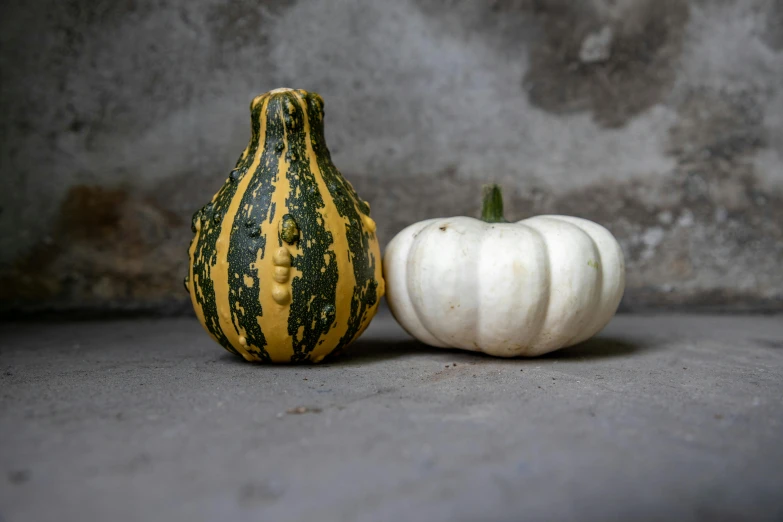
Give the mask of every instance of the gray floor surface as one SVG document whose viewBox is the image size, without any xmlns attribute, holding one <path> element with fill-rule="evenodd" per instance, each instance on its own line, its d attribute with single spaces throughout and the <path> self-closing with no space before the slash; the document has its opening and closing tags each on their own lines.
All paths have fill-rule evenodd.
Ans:
<svg viewBox="0 0 783 522">
<path fill-rule="evenodd" d="M 250 365 L 221 350 L 192 319 L 139 319 L 104 322 L 10 323 L 0 324 L 0 519 L 4 521 L 270 521 L 783 520 L 783 316 L 618 316 L 597 339 L 539 359 L 500 360 L 469 353 L 428 348 L 409 339 L 386 312 L 347 355 L 323 365 L 307 367 Z"/>
</svg>

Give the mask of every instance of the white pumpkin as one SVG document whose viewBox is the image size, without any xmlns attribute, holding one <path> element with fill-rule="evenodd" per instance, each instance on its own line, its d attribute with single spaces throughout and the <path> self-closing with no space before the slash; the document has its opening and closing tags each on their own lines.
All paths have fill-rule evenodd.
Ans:
<svg viewBox="0 0 783 522">
<path fill-rule="evenodd" d="M 492 185 L 485 195 L 482 219 L 459 217 L 431 219 L 411 225 L 395 236 L 386 248 L 383 261 L 388 303 L 395 318 L 408 333 L 427 345 L 473 350 L 504 357 L 539 355 L 584 341 L 603 329 L 616 312 L 625 287 L 625 270 L 622 250 L 610 231 L 591 221 L 571 216 L 541 215 L 510 224 L 503 219 L 500 189 Z"/>
</svg>

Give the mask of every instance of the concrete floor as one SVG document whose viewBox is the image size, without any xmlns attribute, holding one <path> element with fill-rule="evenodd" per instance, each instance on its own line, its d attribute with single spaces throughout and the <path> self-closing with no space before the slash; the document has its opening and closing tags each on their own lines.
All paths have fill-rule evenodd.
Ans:
<svg viewBox="0 0 783 522">
<path fill-rule="evenodd" d="M 661 520 L 783 520 L 783 317 L 620 316 L 595 340 L 547 357 L 531 360 L 500 360 L 468 353 L 431 349 L 411 341 L 385 313 L 346 357 L 315 368 L 247 365 L 216 346 L 192 319 L 56 323 L 7 323 L 0 326 L 0 517 L 4 522 L 168 520 L 372 521 Z"/>
</svg>

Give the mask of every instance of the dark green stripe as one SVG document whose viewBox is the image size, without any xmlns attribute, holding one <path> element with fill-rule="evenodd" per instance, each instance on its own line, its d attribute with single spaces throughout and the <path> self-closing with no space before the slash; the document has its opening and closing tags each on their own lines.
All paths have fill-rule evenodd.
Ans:
<svg viewBox="0 0 783 522">
<path fill-rule="evenodd" d="M 333 164 L 324 138 L 323 127 L 323 103 L 320 96 L 309 92 L 306 96 L 311 132 L 312 146 L 317 159 L 317 163 L 340 215 L 349 221 L 345 231 L 347 237 L 356 283 L 351 302 L 351 308 L 348 329 L 340 341 L 334 353 L 346 346 L 358 332 L 367 309 L 373 306 L 377 301 L 377 282 L 375 278 L 376 259 L 370 252 L 370 234 L 363 231 L 361 219 L 357 206 L 364 214 L 369 215 L 369 207 L 358 195 Z"/>
<path fill-rule="evenodd" d="M 302 254 L 292 259 L 293 267 L 301 272 L 301 276 L 295 277 L 292 282 L 292 298 L 287 332 L 294 337 L 292 362 L 306 361 L 317 345 L 319 338 L 334 326 L 338 269 L 335 254 L 332 250 L 333 235 L 326 227 L 326 223 L 318 224 L 320 212 L 325 206 L 315 175 L 311 172 L 304 125 L 304 112 L 294 94 L 285 92 L 284 97 L 293 105 L 293 113 L 285 112 L 284 117 L 289 146 L 285 156 L 290 163 L 287 175 L 291 190 L 286 201 L 287 213 L 291 215 L 299 228 L 300 235 L 298 244 Z M 303 326 L 303 334 L 298 338 L 299 328 Z M 327 254 L 330 259 L 329 264 L 324 260 Z"/>
<path fill-rule="evenodd" d="M 275 188 L 279 159 L 283 149 L 284 136 L 283 123 L 279 116 L 282 104 L 280 96 L 272 96 L 269 101 L 266 114 L 253 115 L 254 119 L 266 118 L 266 129 L 265 144 L 258 167 L 254 172 L 240 203 L 234 222 L 228 253 L 229 273 L 229 294 L 231 302 L 238 301 L 245 312 L 237 311 L 232 306 L 232 319 L 244 329 L 248 343 L 254 347 L 253 353 L 263 361 L 269 361 L 270 357 L 266 349 L 267 341 L 256 319 L 263 316 L 263 310 L 260 301 L 260 292 L 271 292 L 272 274 L 268 274 L 261 280 L 251 265 L 255 263 L 258 250 L 261 250 L 261 258 L 265 258 L 268 241 L 274 249 L 276 232 L 269 224 L 274 219 L 275 205 L 271 203 Z M 243 283 L 246 275 L 252 278 L 254 284 L 250 289 Z M 245 207 L 253 205 L 249 212 Z"/>
<path fill-rule="evenodd" d="M 234 170 L 216 196 L 214 203 L 209 203 L 194 214 L 194 219 L 200 220 L 202 229 L 198 237 L 198 242 L 194 252 L 193 267 L 194 275 L 198 273 L 198 279 L 201 290 L 201 298 L 196 292 L 196 299 L 203 311 L 206 327 L 217 339 L 220 344 L 234 354 L 240 355 L 226 337 L 220 325 L 217 308 L 213 283 L 209 276 L 208 267 L 216 263 L 216 243 L 221 231 L 220 221 L 227 210 L 237 190 L 237 180 L 244 176 L 255 157 L 257 151 L 260 131 L 260 120 L 258 116 L 260 112 L 262 104 L 258 104 L 252 112 L 252 134 L 249 153 L 244 159 L 240 158 L 237 162 Z M 203 255 L 201 263 L 195 261 Z"/>
</svg>

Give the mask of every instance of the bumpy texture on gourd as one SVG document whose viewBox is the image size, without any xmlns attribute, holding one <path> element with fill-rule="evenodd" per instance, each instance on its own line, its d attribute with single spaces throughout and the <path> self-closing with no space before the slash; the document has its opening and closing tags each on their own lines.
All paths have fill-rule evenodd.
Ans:
<svg viewBox="0 0 783 522">
<path fill-rule="evenodd" d="M 227 350 L 249 361 L 284 362 L 319 362 L 328 354 L 344 347 L 358 337 L 371 322 L 384 291 L 379 248 L 370 209 L 332 163 L 323 135 L 323 101 L 319 95 L 302 90 L 278 89 L 257 97 L 251 102 L 252 138 L 226 181 L 209 203 L 193 215 L 192 228 L 195 235 L 189 249 L 190 267 L 185 282 L 198 319 L 210 335 Z"/>
</svg>

